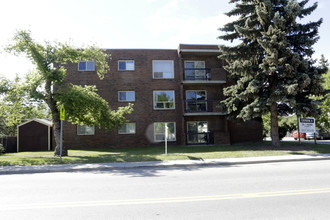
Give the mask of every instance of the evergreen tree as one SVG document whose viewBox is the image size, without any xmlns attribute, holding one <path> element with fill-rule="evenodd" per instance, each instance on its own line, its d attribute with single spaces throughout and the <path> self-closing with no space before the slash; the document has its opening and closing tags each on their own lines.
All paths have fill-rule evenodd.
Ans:
<svg viewBox="0 0 330 220">
<path fill-rule="evenodd" d="M 317 101 L 310 98 L 310 95 L 319 95 L 323 93 L 321 76 L 327 69 L 323 66 L 316 66 L 311 57 L 314 52 L 312 46 L 319 40 L 318 29 L 322 22 L 322 19 L 304 24 L 297 21 L 312 13 L 317 7 L 317 2 L 309 7 L 305 7 L 309 0 L 298 1 L 294 0 L 231 0 L 230 3 L 236 3 L 236 7 L 226 14 L 230 16 L 238 16 L 237 20 L 227 24 L 220 30 L 226 33 L 218 38 L 228 41 L 238 41 L 238 45 L 230 46 L 221 45 L 220 50 L 222 54 L 218 57 L 227 61 L 226 69 L 230 74 L 230 86 L 224 89 L 224 95 L 228 97 L 221 102 L 221 106 L 226 109 L 231 118 L 240 118 L 247 120 L 258 117 L 265 113 L 270 112 L 271 116 L 271 136 L 273 146 L 280 146 L 278 127 L 278 115 L 286 115 L 294 112 L 300 116 L 304 115 L 313 116 L 318 114 Z"/>
</svg>

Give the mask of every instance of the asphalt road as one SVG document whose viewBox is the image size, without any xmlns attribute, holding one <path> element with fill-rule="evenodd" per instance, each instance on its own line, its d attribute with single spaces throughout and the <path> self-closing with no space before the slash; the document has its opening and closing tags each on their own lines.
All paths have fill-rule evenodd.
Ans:
<svg viewBox="0 0 330 220">
<path fill-rule="evenodd" d="M 229 166 L 156 169 L 121 170 L 108 172 L 62 173 L 0 175 L 0 214 L 2 220 L 13 219 L 152 219 L 277 219 L 330 219 L 330 161 L 312 161 L 308 162 L 293 162 Z"/>
</svg>

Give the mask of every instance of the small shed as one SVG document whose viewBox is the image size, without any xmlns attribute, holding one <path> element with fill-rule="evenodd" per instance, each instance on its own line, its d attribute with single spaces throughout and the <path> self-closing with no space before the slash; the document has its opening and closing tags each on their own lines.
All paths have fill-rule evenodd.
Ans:
<svg viewBox="0 0 330 220">
<path fill-rule="evenodd" d="M 19 125 L 18 124 L 17 131 L 17 152 L 28 151 L 48 151 L 52 150 L 53 124 L 52 122 L 46 119 L 39 119 L 35 118 L 30 120 Z"/>
</svg>

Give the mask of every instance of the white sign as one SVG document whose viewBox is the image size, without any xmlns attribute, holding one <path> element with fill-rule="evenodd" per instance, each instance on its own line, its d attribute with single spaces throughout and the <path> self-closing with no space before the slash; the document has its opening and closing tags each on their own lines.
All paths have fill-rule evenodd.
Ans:
<svg viewBox="0 0 330 220">
<path fill-rule="evenodd" d="M 299 118 L 299 131 L 302 133 L 315 133 L 315 118 Z"/>
</svg>

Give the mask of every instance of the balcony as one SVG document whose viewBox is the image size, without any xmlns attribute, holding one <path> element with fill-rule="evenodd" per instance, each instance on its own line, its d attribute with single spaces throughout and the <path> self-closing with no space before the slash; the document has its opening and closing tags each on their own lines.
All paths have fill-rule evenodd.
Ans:
<svg viewBox="0 0 330 220">
<path fill-rule="evenodd" d="M 216 106 L 219 102 L 220 101 L 206 100 L 185 100 L 185 111 L 184 116 L 192 116 L 211 115 L 226 115 L 222 112 L 221 112 L 219 108 L 216 108 Z"/>
<path fill-rule="evenodd" d="M 193 132 L 188 132 L 187 137 L 187 144 L 190 145 L 203 145 L 214 144 L 214 136 L 213 132 L 209 131 L 210 132 L 203 132 L 199 133 Z"/>
<path fill-rule="evenodd" d="M 211 70 L 211 68 L 185 68 L 184 71 L 184 79 L 183 84 L 221 84 L 226 83 L 226 80 L 221 80 L 217 79 L 214 77 L 212 77 Z"/>
</svg>

